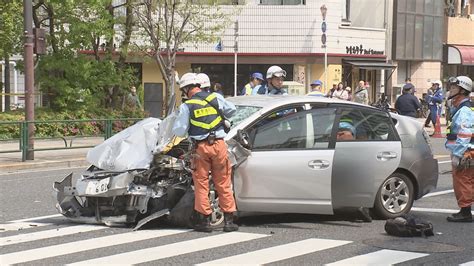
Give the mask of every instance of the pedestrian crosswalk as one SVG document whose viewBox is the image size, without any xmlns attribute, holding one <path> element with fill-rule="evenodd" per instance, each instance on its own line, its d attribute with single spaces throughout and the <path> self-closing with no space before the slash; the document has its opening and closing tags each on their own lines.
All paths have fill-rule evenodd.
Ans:
<svg viewBox="0 0 474 266">
<path fill-rule="evenodd" d="M 356 243 L 348 240 L 320 238 L 312 236 L 302 237 L 292 242 L 280 239 L 276 242 L 276 236 L 272 234 L 250 232 L 246 232 L 244 227 L 242 231 L 228 233 L 216 232 L 209 234 L 198 233 L 183 229 L 156 229 L 133 231 L 129 229 L 109 230 L 109 227 L 94 225 L 81 225 L 66 223 L 61 224 L 62 217 L 56 216 L 48 216 L 12 221 L 0 225 L 1 232 L 0 243 L 0 265 L 7 265 L 24 263 L 43 264 L 55 264 L 82 265 L 100 265 L 104 264 L 125 265 L 162 262 L 167 259 L 179 258 L 194 253 L 209 252 L 206 256 L 199 256 L 200 260 L 184 264 L 217 265 L 243 264 L 250 265 L 260 265 L 294 259 L 339 249 L 337 258 L 332 261 L 326 257 L 328 265 L 388 265 L 398 263 L 409 262 L 431 255 L 427 253 L 383 249 L 367 252 L 348 252 Z M 37 224 L 40 226 L 14 231 L 1 228 L 17 228 L 25 224 Z M 145 243 L 150 240 L 152 244 L 141 248 L 137 243 Z M 210 252 L 220 248 L 224 248 L 227 252 Z M 465 261 L 462 265 L 474 265 L 474 261 Z M 53 220 L 47 223 L 37 222 L 45 219 Z M 315 262 L 309 264 L 322 264 Z M 251 250 L 252 245 L 256 248 Z"/>
</svg>

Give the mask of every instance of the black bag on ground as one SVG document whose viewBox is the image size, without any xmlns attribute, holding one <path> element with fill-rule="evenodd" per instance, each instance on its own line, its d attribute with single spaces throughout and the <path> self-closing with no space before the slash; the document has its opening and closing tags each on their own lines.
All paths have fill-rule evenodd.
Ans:
<svg viewBox="0 0 474 266">
<path fill-rule="evenodd" d="M 433 225 L 429 222 L 408 214 L 405 214 L 393 219 L 388 219 L 385 224 L 385 231 L 390 235 L 402 237 L 417 237 L 421 236 L 425 237 L 434 235 L 433 230 Z"/>
</svg>

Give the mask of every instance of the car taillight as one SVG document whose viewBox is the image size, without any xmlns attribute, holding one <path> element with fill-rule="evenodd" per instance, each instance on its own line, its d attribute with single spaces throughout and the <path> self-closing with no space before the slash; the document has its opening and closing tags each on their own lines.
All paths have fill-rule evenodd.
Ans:
<svg viewBox="0 0 474 266">
<path fill-rule="evenodd" d="M 426 142 L 429 146 L 431 151 L 432 151 L 431 139 L 427 131 L 423 128 L 422 130 L 422 134 Z"/>
</svg>

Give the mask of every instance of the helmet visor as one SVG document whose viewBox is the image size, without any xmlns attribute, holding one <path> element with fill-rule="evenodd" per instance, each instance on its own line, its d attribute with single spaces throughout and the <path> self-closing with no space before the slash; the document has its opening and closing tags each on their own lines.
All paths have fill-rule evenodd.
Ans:
<svg viewBox="0 0 474 266">
<path fill-rule="evenodd" d="M 277 77 L 286 77 L 286 71 L 284 70 L 280 70 L 275 72 L 274 72 L 272 76 Z"/>
</svg>

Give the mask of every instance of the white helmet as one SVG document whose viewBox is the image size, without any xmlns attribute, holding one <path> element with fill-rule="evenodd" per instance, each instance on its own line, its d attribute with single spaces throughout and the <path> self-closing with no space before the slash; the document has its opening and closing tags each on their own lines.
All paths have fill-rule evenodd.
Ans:
<svg viewBox="0 0 474 266">
<path fill-rule="evenodd" d="M 433 84 L 438 84 L 439 87 L 442 87 L 442 82 L 439 80 L 434 80 L 430 82 Z"/>
<path fill-rule="evenodd" d="M 272 66 L 267 70 L 266 77 L 268 80 L 274 76 L 279 77 L 286 77 L 286 71 L 281 68 L 282 67 L 276 66 Z"/>
<path fill-rule="evenodd" d="M 201 86 L 201 88 L 206 88 L 211 86 L 209 76 L 207 74 L 203 73 L 199 73 L 198 75 L 197 73 L 197 78 Z"/>
<path fill-rule="evenodd" d="M 194 73 L 185 73 L 181 78 L 179 82 L 180 89 L 181 89 L 187 86 L 192 85 L 200 85 L 200 83 L 198 79 L 196 74 Z"/>
<path fill-rule="evenodd" d="M 472 92 L 472 81 L 469 77 L 465 76 L 459 76 L 455 79 L 457 79 L 457 83 L 456 84 L 462 88 L 470 92 Z"/>
</svg>

